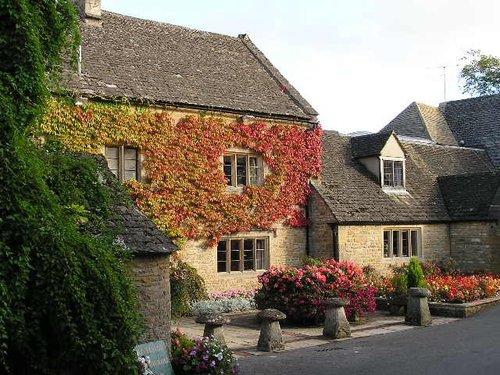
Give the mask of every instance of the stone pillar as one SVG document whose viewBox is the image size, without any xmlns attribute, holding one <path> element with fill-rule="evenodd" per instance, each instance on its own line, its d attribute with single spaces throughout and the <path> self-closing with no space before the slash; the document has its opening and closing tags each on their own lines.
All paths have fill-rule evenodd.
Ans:
<svg viewBox="0 0 500 375">
<path fill-rule="evenodd" d="M 341 298 L 330 298 L 325 301 L 326 310 L 325 313 L 325 323 L 323 331 L 323 335 L 327 337 L 337 339 L 349 337 L 351 336 L 351 332 L 349 323 L 346 318 L 344 306 L 348 305 L 350 301 L 347 301 Z"/>
<path fill-rule="evenodd" d="M 431 315 L 429 309 L 428 302 L 427 298 L 431 295 L 430 291 L 424 288 L 419 288 L 413 287 L 408 289 L 408 302 L 406 315 L 405 319 L 405 323 L 410 325 L 421 326 L 428 326 L 432 324 L 432 320 Z"/>
<path fill-rule="evenodd" d="M 256 350 L 270 352 L 271 351 L 280 351 L 285 349 L 280 324 L 279 322 L 286 319 L 286 315 L 281 311 L 274 309 L 265 309 L 259 313 L 257 317 L 261 322 L 261 327 L 260 334 Z"/>
<path fill-rule="evenodd" d="M 229 318 L 225 317 L 221 314 L 213 312 L 208 312 L 201 315 L 197 317 L 195 321 L 201 324 L 205 324 L 203 336 L 206 337 L 212 337 L 223 345 L 226 345 L 223 330 L 223 325 L 230 322 Z"/>
</svg>

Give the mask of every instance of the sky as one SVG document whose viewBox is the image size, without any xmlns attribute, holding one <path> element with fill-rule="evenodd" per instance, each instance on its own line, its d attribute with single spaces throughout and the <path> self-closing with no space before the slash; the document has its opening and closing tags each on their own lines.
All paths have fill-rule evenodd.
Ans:
<svg viewBox="0 0 500 375">
<path fill-rule="evenodd" d="M 359 131 L 378 131 L 411 103 L 415 101 L 435 106 L 446 100 L 456 100 L 471 96 L 462 94 L 459 75 L 463 57 L 469 49 L 479 49 L 482 53 L 500 56 L 500 0 L 257 0 L 246 1 L 224 0 L 185 0 L 179 1 L 157 0 L 102 0 L 102 8 L 113 12 L 234 36 L 246 33 L 259 48 L 312 106 L 319 112 L 319 119 L 323 128 L 348 133 Z"/>
</svg>

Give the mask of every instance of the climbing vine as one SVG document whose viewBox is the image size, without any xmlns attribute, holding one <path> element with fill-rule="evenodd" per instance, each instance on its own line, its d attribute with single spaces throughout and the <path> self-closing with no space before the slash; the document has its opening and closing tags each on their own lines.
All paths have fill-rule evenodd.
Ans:
<svg viewBox="0 0 500 375">
<path fill-rule="evenodd" d="M 37 130 L 42 134 L 55 136 L 74 151 L 101 152 L 103 144 L 125 144 L 138 147 L 145 156 L 143 165 L 148 175 L 148 182 L 130 181 L 128 185 L 139 207 L 156 221 L 158 225 L 174 238 L 208 238 L 213 243 L 225 234 L 255 229 L 270 230 L 280 221 L 295 227 L 304 226 L 306 222 L 301 208 L 306 202 L 309 190 L 308 183 L 310 177 L 320 173 L 321 137 L 321 128 L 308 129 L 294 125 L 279 123 L 270 124 L 263 122 L 244 123 L 240 122 L 225 123 L 221 118 L 208 116 L 188 116 L 176 122 L 164 111 L 124 104 L 95 102 L 90 102 L 84 106 L 75 106 L 69 101 L 51 100 L 46 117 Z M 222 166 L 222 156 L 230 147 L 242 147 L 261 154 L 270 171 L 262 185 L 246 186 L 240 194 L 228 192 Z"/>
</svg>

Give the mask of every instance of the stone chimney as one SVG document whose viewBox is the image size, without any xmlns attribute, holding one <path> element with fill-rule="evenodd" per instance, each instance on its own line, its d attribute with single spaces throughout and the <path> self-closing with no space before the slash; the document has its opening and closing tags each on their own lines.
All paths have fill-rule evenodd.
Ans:
<svg viewBox="0 0 500 375">
<path fill-rule="evenodd" d="M 81 17 L 87 22 L 93 22 L 101 20 L 101 0 L 74 0 L 78 7 L 80 12 Z"/>
</svg>

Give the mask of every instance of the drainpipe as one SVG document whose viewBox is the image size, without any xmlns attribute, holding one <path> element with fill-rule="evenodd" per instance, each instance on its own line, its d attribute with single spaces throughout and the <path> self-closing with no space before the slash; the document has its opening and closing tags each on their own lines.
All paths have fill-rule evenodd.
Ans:
<svg viewBox="0 0 500 375">
<path fill-rule="evenodd" d="M 309 213 L 310 205 L 308 204 L 306 204 L 305 209 L 305 218 L 307 222 L 306 229 L 306 237 L 305 252 L 307 257 L 311 256 L 310 255 L 310 224 L 309 219 L 310 215 Z"/>
<path fill-rule="evenodd" d="M 338 229 L 338 224 L 329 223 L 330 226 L 332 230 L 333 250 L 333 258 L 336 262 L 340 260 L 339 248 Z"/>
</svg>

